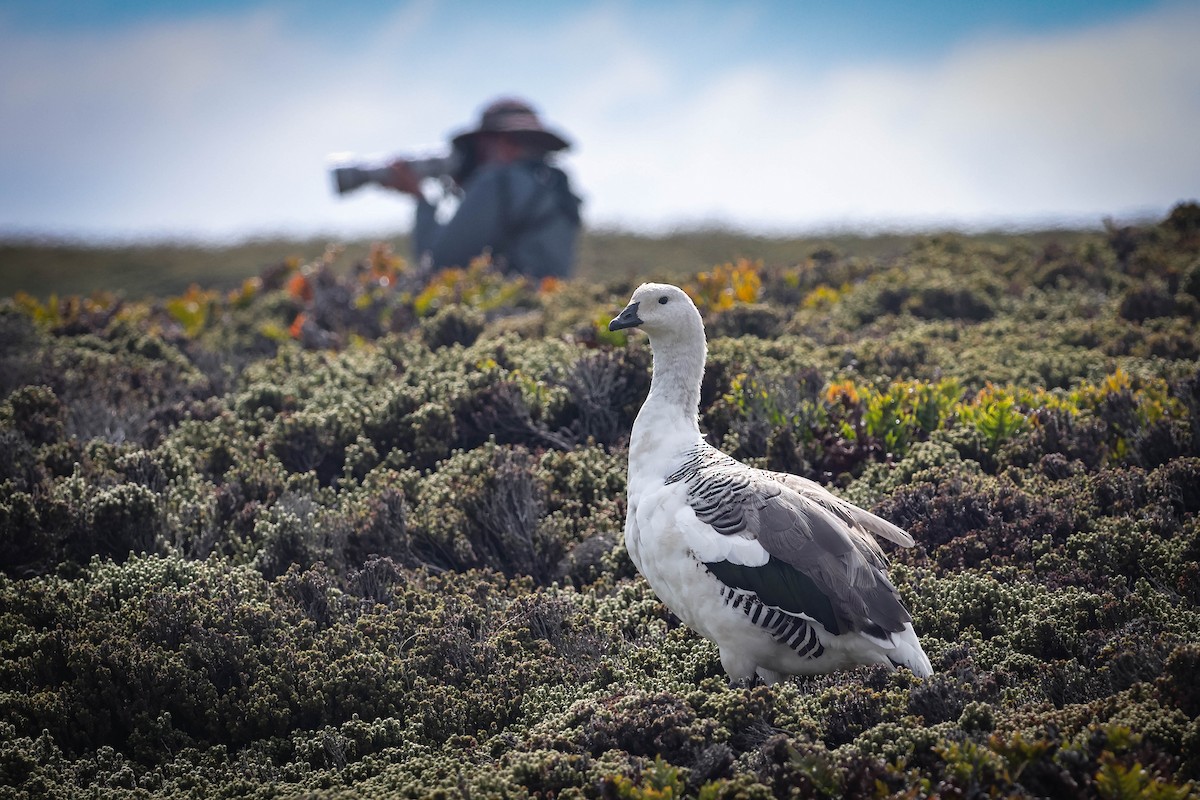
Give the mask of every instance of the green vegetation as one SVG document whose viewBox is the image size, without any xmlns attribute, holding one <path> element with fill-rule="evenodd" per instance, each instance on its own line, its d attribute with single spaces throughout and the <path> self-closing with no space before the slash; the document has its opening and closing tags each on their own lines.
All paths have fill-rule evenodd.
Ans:
<svg viewBox="0 0 1200 800">
<path fill-rule="evenodd" d="M 735 253 L 659 271 L 634 254 L 575 281 L 532 284 L 499 276 L 486 265 L 420 276 L 386 245 L 271 259 L 258 274 L 150 296 L 15 293 L 0 303 L 0 786 L 0 797 L 947 797 L 1187 798 L 1200 793 L 1200 206 L 1181 204 L 1162 223 L 1053 238 L 912 237 L 887 254 L 830 246 Z M 910 530 L 918 547 L 892 552 L 894 577 L 937 672 L 930 680 L 872 668 L 744 690 L 727 687 L 714 646 L 682 627 L 634 572 L 622 546 L 627 432 L 650 383 L 647 341 L 605 330 L 638 279 L 683 282 L 704 310 L 711 343 L 700 420 L 714 443 L 750 462 L 815 478 Z"/>
</svg>

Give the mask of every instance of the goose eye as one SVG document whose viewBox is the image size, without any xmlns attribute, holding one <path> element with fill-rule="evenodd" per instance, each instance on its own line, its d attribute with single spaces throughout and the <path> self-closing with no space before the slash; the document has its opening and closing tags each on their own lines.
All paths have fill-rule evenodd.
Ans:
<svg viewBox="0 0 1200 800">
<path fill-rule="evenodd" d="M 666 296 L 662 296 L 657 300 L 661 304 L 666 304 L 668 301 L 668 297 Z"/>
</svg>

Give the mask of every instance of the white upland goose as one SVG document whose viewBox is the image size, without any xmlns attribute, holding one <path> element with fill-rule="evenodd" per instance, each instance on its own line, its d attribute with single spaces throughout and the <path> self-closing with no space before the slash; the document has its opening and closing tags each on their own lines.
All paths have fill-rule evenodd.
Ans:
<svg viewBox="0 0 1200 800">
<path fill-rule="evenodd" d="M 721 663 L 731 682 L 749 686 L 757 676 L 770 685 L 786 674 L 822 673 L 862 665 L 905 666 L 920 678 L 932 674 L 932 667 L 912 627 L 911 617 L 886 574 L 886 559 L 874 535 L 909 548 L 914 540 L 900 528 L 831 494 L 819 484 L 797 476 L 752 468 L 710 446 L 700 434 L 698 419 L 699 398 L 706 357 L 706 338 L 700 313 L 688 295 L 676 286 L 648 283 L 637 288 L 628 305 L 609 325 L 610 331 L 637 327 L 648 333 L 653 353 L 652 386 L 633 426 L 629 447 L 628 502 L 625 538 L 630 558 L 658 596 L 685 624 L 718 645 Z"/>
</svg>

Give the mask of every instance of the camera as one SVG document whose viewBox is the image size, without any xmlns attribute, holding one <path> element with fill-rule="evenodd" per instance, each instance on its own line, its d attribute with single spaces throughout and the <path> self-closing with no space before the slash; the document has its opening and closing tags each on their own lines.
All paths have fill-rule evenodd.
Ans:
<svg viewBox="0 0 1200 800">
<path fill-rule="evenodd" d="M 386 163 L 379 164 L 359 163 L 344 163 L 331 169 L 335 190 L 339 195 L 343 195 L 369 183 L 386 184 L 390 178 L 390 164 L 397 160 L 404 161 L 411 170 L 421 178 L 432 178 L 461 180 L 465 160 L 463 152 L 456 148 L 445 154 L 424 157 L 391 159 Z M 342 162 L 350 161 L 348 157 L 340 156 L 335 159 Z"/>
</svg>

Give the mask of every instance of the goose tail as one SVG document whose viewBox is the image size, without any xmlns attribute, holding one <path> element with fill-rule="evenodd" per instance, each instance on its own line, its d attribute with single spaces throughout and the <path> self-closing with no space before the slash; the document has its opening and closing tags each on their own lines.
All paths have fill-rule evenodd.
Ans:
<svg viewBox="0 0 1200 800">
<path fill-rule="evenodd" d="M 892 641 L 894 646 L 887 654 L 889 659 L 894 665 L 907 667 L 917 677 L 926 678 L 932 675 L 933 671 L 931 663 L 920 643 L 910 623 L 906 624 L 903 630 L 892 634 Z"/>
</svg>

